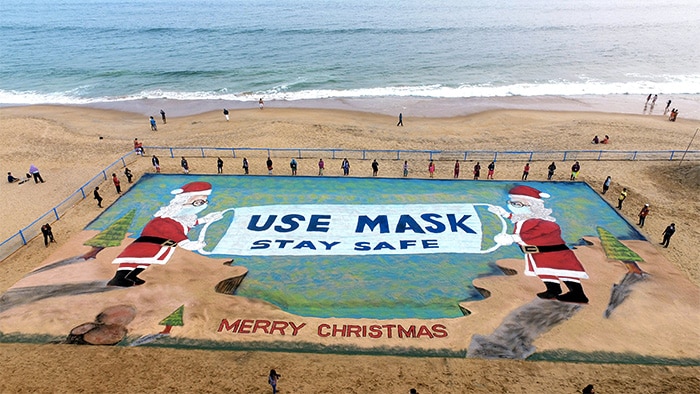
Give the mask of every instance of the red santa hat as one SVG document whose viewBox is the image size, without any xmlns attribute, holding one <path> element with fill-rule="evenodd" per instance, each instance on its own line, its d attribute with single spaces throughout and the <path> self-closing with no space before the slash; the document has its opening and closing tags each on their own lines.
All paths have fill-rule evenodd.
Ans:
<svg viewBox="0 0 700 394">
<path fill-rule="evenodd" d="M 515 196 L 527 197 L 540 200 L 544 198 L 549 198 L 550 196 L 549 194 L 541 192 L 533 187 L 521 185 L 519 185 L 512 188 L 507 194 Z"/>
<path fill-rule="evenodd" d="M 171 194 L 176 195 L 186 196 L 197 195 L 210 195 L 212 190 L 211 184 L 206 182 L 193 182 L 183 186 L 180 188 L 171 191 Z"/>
</svg>

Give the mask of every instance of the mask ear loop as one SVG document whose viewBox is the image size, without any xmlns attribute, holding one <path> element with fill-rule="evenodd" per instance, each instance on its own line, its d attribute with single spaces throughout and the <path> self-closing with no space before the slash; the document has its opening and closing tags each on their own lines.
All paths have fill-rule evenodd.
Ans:
<svg viewBox="0 0 700 394">
<path fill-rule="evenodd" d="M 500 230 L 499 234 L 506 234 L 508 229 L 508 225 L 506 221 L 502 216 L 495 214 L 500 220 L 502 225 L 501 232 Z M 490 248 L 477 252 L 479 254 L 485 254 L 490 253 L 496 250 L 501 246 L 500 244 L 496 244 Z M 471 204 L 474 206 L 494 207 L 497 207 L 491 204 L 482 203 L 478 203 L 476 204 Z"/>
<path fill-rule="evenodd" d="M 210 225 L 217 221 L 211 221 L 206 223 L 205 223 L 199 234 L 198 241 L 203 243 L 206 237 L 206 233 Z M 201 248 L 196 250 L 199 254 L 205 255 L 209 255 L 213 254 L 213 252 L 204 250 L 205 249 Z M 234 208 L 228 208 L 220 212 L 222 216 L 222 219 L 224 214 L 230 211 L 234 211 Z"/>
</svg>

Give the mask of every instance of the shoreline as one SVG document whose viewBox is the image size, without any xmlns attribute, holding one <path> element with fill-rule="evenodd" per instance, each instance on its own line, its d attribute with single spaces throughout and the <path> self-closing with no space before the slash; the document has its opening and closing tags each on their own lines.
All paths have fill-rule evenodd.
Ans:
<svg viewBox="0 0 700 394">
<path fill-rule="evenodd" d="M 525 96 L 452 98 L 406 97 L 329 98 L 295 100 L 271 100 L 265 102 L 265 108 L 320 109 L 350 111 L 392 116 L 402 113 L 404 117 L 443 118 L 466 116 L 497 110 L 526 110 L 556 112 L 594 112 L 657 116 L 662 116 L 668 99 L 672 100 L 671 108 L 679 108 L 679 118 L 700 120 L 700 95 L 687 94 L 677 95 L 659 95 L 654 109 L 649 113 L 650 105 L 645 109 L 645 97 L 641 95 L 616 94 L 611 95 L 559 96 Z M 83 104 L 46 103 L 11 105 L 0 104 L 0 108 L 43 106 L 61 106 L 112 110 L 158 117 L 160 109 L 165 109 L 167 116 L 172 118 L 196 115 L 221 110 L 225 108 L 231 110 L 258 109 L 257 97 L 249 101 L 227 100 L 173 100 L 165 98 L 145 98 L 141 99 L 120 101 L 106 101 Z"/>
</svg>

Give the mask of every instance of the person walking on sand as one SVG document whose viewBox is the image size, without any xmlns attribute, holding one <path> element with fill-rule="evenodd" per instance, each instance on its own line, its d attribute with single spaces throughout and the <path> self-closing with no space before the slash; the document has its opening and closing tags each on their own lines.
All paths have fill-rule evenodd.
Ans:
<svg viewBox="0 0 700 394">
<path fill-rule="evenodd" d="M 480 176 L 480 171 L 481 167 L 479 162 L 477 162 L 473 170 L 473 178 L 474 180 L 478 180 Z"/>
<path fill-rule="evenodd" d="M 222 174 L 223 170 L 223 166 L 224 164 L 223 160 L 219 157 L 217 159 L 217 172 L 218 174 Z"/>
<path fill-rule="evenodd" d="M 133 175 L 131 171 L 128 167 L 125 167 L 124 171 L 124 175 L 125 175 L 128 181 L 128 183 L 132 183 Z"/>
<path fill-rule="evenodd" d="M 671 223 L 664 231 L 662 234 L 663 235 L 663 239 L 661 243 L 660 243 L 664 248 L 668 248 L 671 236 L 675 233 L 676 229 L 675 228 L 675 223 Z"/>
<path fill-rule="evenodd" d="M 157 131 L 157 125 L 155 120 L 153 116 L 150 116 L 150 120 L 151 130 L 153 131 Z"/>
<path fill-rule="evenodd" d="M 318 174 L 319 176 L 323 176 L 324 171 L 325 167 L 325 164 L 322 158 L 320 158 L 318 164 L 319 171 Z"/>
<path fill-rule="evenodd" d="M 602 190 L 602 194 L 606 194 L 610 186 L 611 182 L 611 176 L 607 176 L 607 177 L 603 184 Z"/>
<path fill-rule="evenodd" d="M 93 191 L 93 195 L 95 200 L 97 200 L 97 204 L 99 208 L 103 208 L 101 204 L 103 200 L 99 193 L 99 187 L 95 187 Z"/>
<path fill-rule="evenodd" d="M 654 106 L 656 101 L 657 101 L 658 95 L 656 94 L 654 94 L 652 101 L 652 107 Z"/>
<path fill-rule="evenodd" d="M 495 163 L 493 160 L 487 167 L 488 171 L 487 175 L 487 179 L 491 179 L 491 180 L 495 179 L 493 177 L 495 169 Z"/>
<path fill-rule="evenodd" d="M 618 205 L 617 207 L 620 211 L 622 208 L 624 200 L 627 198 L 628 193 L 626 188 L 623 188 L 618 198 Z"/>
<path fill-rule="evenodd" d="M 268 171 L 268 175 L 272 175 L 273 173 L 273 161 L 270 159 L 272 158 L 268 156 L 266 163 L 266 164 Z"/>
<path fill-rule="evenodd" d="M 644 226 L 646 217 L 647 217 L 650 211 L 649 204 L 645 204 L 638 215 L 639 216 L 639 220 L 638 224 L 642 229 Z"/>
<path fill-rule="evenodd" d="M 29 170 L 29 172 L 35 181 L 35 184 L 38 184 L 39 182 L 44 183 L 44 181 L 42 177 L 38 168 L 33 164 L 31 164 Z"/>
<path fill-rule="evenodd" d="M 398 126 L 403 126 L 403 120 L 402 113 L 400 113 L 398 119 L 397 127 Z"/>
<path fill-rule="evenodd" d="M 56 242 L 54 238 L 54 236 L 52 232 L 52 228 L 48 222 L 41 227 L 41 231 L 44 239 L 45 247 L 48 247 L 50 242 L 54 243 Z"/>
<path fill-rule="evenodd" d="M 156 157 L 158 156 L 153 155 L 152 158 L 152 164 L 156 173 L 160 173 L 160 168 L 159 159 Z"/>
<path fill-rule="evenodd" d="M 272 387 L 272 393 L 275 394 L 277 393 L 277 384 L 279 380 L 281 377 L 281 375 L 277 373 L 274 369 L 272 369 L 268 377 L 268 382 Z"/>
<path fill-rule="evenodd" d="M 259 106 L 260 110 L 263 110 L 264 108 L 264 103 L 262 98 L 260 98 L 259 101 Z"/>
<path fill-rule="evenodd" d="M 575 181 L 577 179 L 580 169 L 580 165 L 578 161 L 577 161 L 572 165 L 571 170 L 571 174 L 570 179 L 571 181 Z"/>
<path fill-rule="evenodd" d="M 663 116 L 664 115 L 665 116 L 668 112 L 671 104 L 672 102 L 673 101 L 669 99 L 667 102 L 667 104 L 664 110 Z"/>
<path fill-rule="evenodd" d="M 407 160 L 405 160 L 403 166 L 403 177 L 407 177 L 409 172 L 409 166 Z"/>
<path fill-rule="evenodd" d="M 455 161 L 454 172 L 454 177 L 456 180 L 459 176 L 460 169 L 460 165 L 459 160 L 457 160 Z"/>
<path fill-rule="evenodd" d="M 114 184 L 117 194 L 121 194 L 120 180 L 118 178 L 115 172 L 112 175 L 112 180 Z"/>
<path fill-rule="evenodd" d="M 373 173 L 372 176 L 375 177 L 378 175 L 379 164 L 378 163 L 376 160 L 377 159 L 374 159 L 371 165 Z"/>
<path fill-rule="evenodd" d="M 555 172 L 556 168 L 555 162 L 552 162 L 548 167 L 548 171 L 547 180 L 552 180 L 552 178 Z"/>
<path fill-rule="evenodd" d="M 247 158 L 244 157 L 242 163 L 242 167 L 244 170 L 244 174 L 247 175 L 249 174 L 249 164 Z"/>
<path fill-rule="evenodd" d="M 164 124 L 168 123 L 167 122 L 166 119 L 166 115 L 164 110 L 162 109 L 161 108 L 160 112 L 163 123 Z"/>
<path fill-rule="evenodd" d="M 652 96 L 652 94 L 649 94 L 646 99 L 646 103 L 644 104 L 648 104 Z"/>
<path fill-rule="evenodd" d="M 428 168 L 429 172 L 430 179 L 434 177 L 435 169 L 435 165 L 433 160 L 430 160 Z"/>
<path fill-rule="evenodd" d="M 229 121 L 229 112 L 225 107 L 223 110 L 223 113 L 225 117 L 226 121 Z"/>
<path fill-rule="evenodd" d="M 181 166 L 183 170 L 184 174 L 189 174 L 189 166 L 187 161 L 184 156 L 182 157 L 181 158 Z"/>
<path fill-rule="evenodd" d="M 529 162 L 524 166 L 523 173 L 521 179 L 521 180 L 526 181 L 528 177 L 530 169 L 530 164 Z"/>
</svg>

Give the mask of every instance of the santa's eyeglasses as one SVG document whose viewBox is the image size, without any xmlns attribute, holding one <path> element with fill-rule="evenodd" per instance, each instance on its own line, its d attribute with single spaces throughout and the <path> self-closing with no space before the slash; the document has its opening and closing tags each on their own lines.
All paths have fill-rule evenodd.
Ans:
<svg viewBox="0 0 700 394">
<path fill-rule="evenodd" d="M 507 203 L 512 206 L 520 208 L 523 207 L 527 207 L 531 205 L 527 204 L 517 201 L 512 201 L 508 200 Z"/>
<path fill-rule="evenodd" d="M 206 199 L 197 199 L 193 201 L 192 202 L 183 204 L 184 205 L 192 205 L 196 207 L 198 207 L 208 203 L 208 200 Z"/>
</svg>

